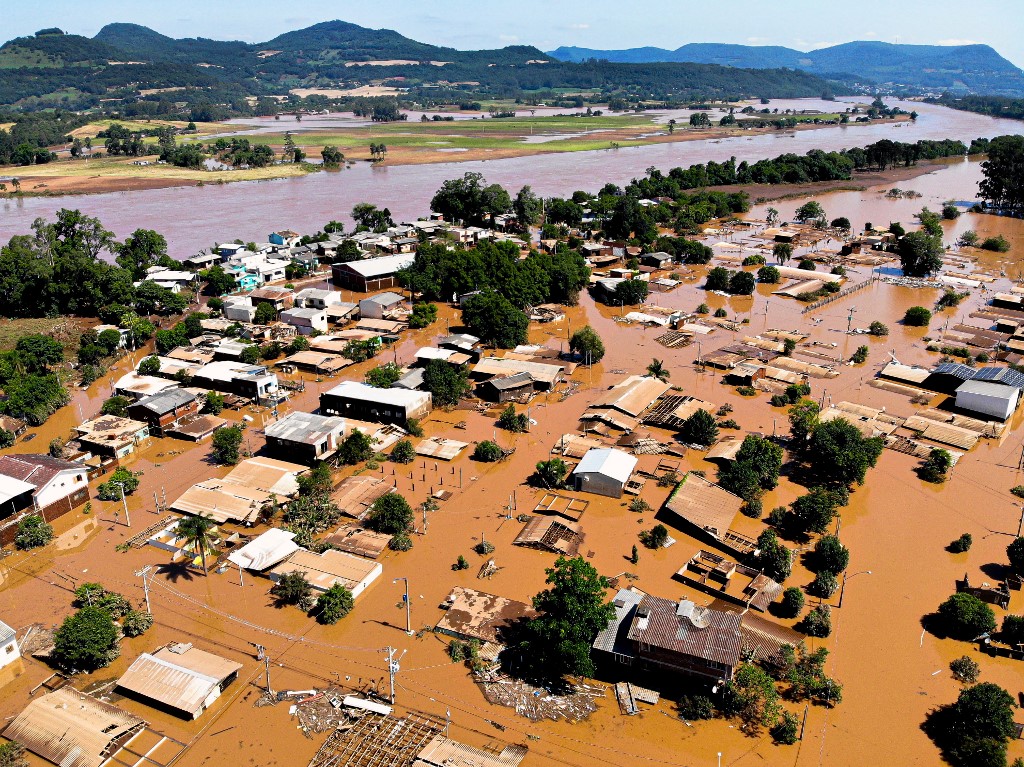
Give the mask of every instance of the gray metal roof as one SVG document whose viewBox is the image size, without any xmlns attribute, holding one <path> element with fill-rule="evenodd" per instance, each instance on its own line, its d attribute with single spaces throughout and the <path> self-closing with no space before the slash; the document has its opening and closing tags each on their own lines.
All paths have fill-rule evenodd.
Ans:
<svg viewBox="0 0 1024 767">
<path fill-rule="evenodd" d="M 962 393 L 977 394 L 1008 401 L 1015 399 L 1019 394 L 1015 387 L 986 381 L 971 380 L 965 382 L 958 387 L 956 391 L 957 395 Z"/>
<path fill-rule="evenodd" d="M 594 640 L 593 648 L 607 652 L 625 655 L 632 654 L 626 635 L 631 624 L 633 615 L 637 607 L 644 596 L 642 592 L 630 589 L 620 589 L 615 596 L 613 603 L 615 610 L 615 616 Z"/>
<path fill-rule="evenodd" d="M 343 433 L 345 422 L 343 418 L 309 413 L 301 411 L 293 411 L 276 422 L 265 427 L 264 432 L 266 437 L 307 444 L 318 444 L 331 433 Z"/>
<path fill-rule="evenodd" d="M 485 384 L 488 384 L 499 390 L 505 390 L 518 388 L 525 385 L 531 385 L 535 382 L 533 376 L 528 372 L 522 372 L 511 375 L 502 377 L 496 377 L 488 380 Z"/>
<path fill-rule="evenodd" d="M 131 407 L 142 407 L 158 415 L 172 411 L 179 407 L 183 407 L 193 402 L 196 398 L 195 394 L 185 389 L 179 388 L 170 388 L 143 398 L 137 402 Z"/>
</svg>

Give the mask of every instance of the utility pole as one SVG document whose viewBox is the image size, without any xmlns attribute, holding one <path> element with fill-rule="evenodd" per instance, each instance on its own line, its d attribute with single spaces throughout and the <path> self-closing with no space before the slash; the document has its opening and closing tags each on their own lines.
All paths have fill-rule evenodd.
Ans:
<svg viewBox="0 0 1024 767">
<path fill-rule="evenodd" d="M 848 320 L 848 326 L 847 330 L 848 334 L 851 332 L 852 322 L 854 314 L 856 311 L 856 307 L 852 307 L 849 311 Z"/>
<path fill-rule="evenodd" d="M 147 612 L 151 614 L 151 610 L 149 594 L 147 577 L 152 569 L 153 565 L 146 565 L 145 567 L 134 573 L 138 577 L 142 577 Z"/>
<path fill-rule="evenodd" d="M 272 695 L 275 694 L 271 686 L 270 669 L 270 660 L 269 655 L 265 655 L 264 659 L 266 671 L 266 688 L 268 693 Z"/>
<path fill-rule="evenodd" d="M 393 657 L 396 649 L 389 646 L 384 649 L 388 656 L 388 670 L 390 682 L 390 702 L 393 706 L 395 702 L 395 678 L 400 670 L 400 662 L 402 657 L 404 657 L 405 651 L 403 650 L 401 655 L 397 659 Z"/>
<path fill-rule="evenodd" d="M 399 581 L 403 581 L 405 586 L 404 597 L 406 612 L 406 621 L 407 625 L 406 629 L 406 633 L 411 636 L 413 632 L 411 628 L 411 606 L 409 592 L 409 582 L 407 576 L 393 579 L 393 583 L 397 583 Z"/>
<path fill-rule="evenodd" d="M 124 488 L 124 483 L 118 483 L 118 485 L 120 490 L 122 501 L 124 507 L 126 518 L 126 526 L 131 527 L 129 512 L 126 501 L 125 493 Z"/>
</svg>

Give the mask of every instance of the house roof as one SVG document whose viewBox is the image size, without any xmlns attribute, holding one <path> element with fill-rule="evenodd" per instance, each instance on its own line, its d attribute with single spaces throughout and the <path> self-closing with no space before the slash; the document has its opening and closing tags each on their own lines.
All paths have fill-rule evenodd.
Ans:
<svg viewBox="0 0 1024 767">
<path fill-rule="evenodd" d="M 325 591 L 338 583 L 351 590 L 368 578 L 375 577 L 381 573 L 383 568 L 379 563 L 341 551 L 329 549 L 320 554 L 316 554 L 305 549 L 299 549 L 287 559 L 271 569 L 269 574 L 281 576 L 295 572 L 301 572 L 305 574 L 306 579 L 314 588 Z"/>
<path fill-rule="evenodd" d="M 1019 396 L 1019 391 L 1016 387 L 1003 385 L 989 381 L 969 380 L 961 384 L 956 390 L 957 395 L 962 393 L 969 394 L 976 394 L 1007 401 L 1014 400 Z"/>
<path fill-rule="evenodd" d="M 3 504 L 27 492 L 35 492 L 35 487 L 33 484 L 11 477 L 0 474 L 0 504 Z"/>
<path fill-rule="evenodd" d="M 531 373 L 525 371 L 510 375 L 502 376 L 496 376 L 484 382 L 480 385 L 489 385 L 500 391 L 511 390 L 528 386 L 533 387 L 534 379 Z"/>
<path fill-rule="evenodd" d="M 674 512 L 688 522 L 720 539 L 730 527 L 744 502 L 741 498 L 693 472 L 686 474 L 666 501 L 666 508 Z"/>
<path fill-rule="evenodd" d="M 374 303 L 384 306 L 389 306 L 406 301 L 405 297 L 394 292 L 390 291 L 371 296 L 360 300 L 360 304 L 365 302 Z"/>
<path fill-rule="evenodd" d="M 512 358 L 489 357 L 480 360 L 471 370 L 476 375 L 507 375 L 522 372 L 530 373 L 534 379 L 552 385 L 559 380 L 564 370 L 564 366 L 536 362 Z"/>
<path fill-rule="evenodd" d="M 379 498 L 393 490 L 394 486 L 382 479 L 367 475 L 346 477 L 331 494 L 331 500 L 345 514 L 360 519 L 366 515 L 371 505 Z"/>
<path fill-rule="evenodd" d="M 297 476 L 308 471 L 308 467 L 302 465 L 260 456 L 256 456 L 244 460 L 237 464 L 224 479 L 225 482 L 251 487 L 279 496 L 293 496 L 298 490 Z"/>
<path fill-rule="evenodd" d="M 932 371 L 921 367 L 905 365 L 895 362 L 890 362 L 880 371 L 879 376 L 881 377 L 910 383 L 920 385 L 931 375 Z"/>
<path fill-rule="evenodd" d="M 268 376 L 273 376 L 264 365 L 254 365 L 232 360 L 221 360 L 206 364 L 195 371 L 195 375 L 211 380 L 228 383 L 237 378 Z"/>
<path fill-rule="evenodd" d="M 294 542 L 296 533 L 277 528 L 273 528 L 266 531 L 251 541 L 228 555 L 228 560 L 242 568 L 256 570 L 263 570 L 280 562 L 300 549 L 299 545 Z"/>
<path fill-rule="evenodd" d="M 166 389 L 158 393 L 147 396 L 134 403 L 131 407 L 143 408 L 157 415 L 161 415 L 172 411 L 177 408 L 186 406 L 196 400 L 196 394 L 186 389 L 178 387 Z"/>
<path fill-rule="evenodd" d="M 292 411 L 279 420 L 265 427 L 264 432 L 266 437 L 310 445 L 318 445 L 331 434 L 341 434 L 345 428 L 345 422 L 344 418 L 326 416 L 298 411 Z"/>
<path fill-rule="evenodd" d="M 498 643 L 500 631 L 519 619 L 535 617 L 538 613 L 528 604 L 465 587 L 457 586 L 450 593 L 447 600 L 449 607 L 434 629 L 443 632 Z"/>
<path fill-rule="evenodd" d="M 206 700 L 218 687 L 223 680 L 240 670 L 242 665 L 198 649 L 188 644 L 172 644 L 152 654 L 144 653 L 136 659 L 118 681 L 118 687 L 177 710 L 195 714 L 201 711 Z"/>
<path fill-rule="evenodd" d="M 178 382 L 154 376 L 141 375 L 136 372 L 130 372 L 118 379 L 114 386 L 115 390 L 132 392 L 138 395 L 150 396 L 166 389 L 178 387 Z"/>
<path fill-rule="evenodd" d="M 393 388 L 381 389 L 356 381 L 344 381 L 324 394 L 328 395 L 399 407 L 417 407 L 430 403 L 430 394 L 425 392 Z"/>
<path fill-rule="evenodd" d="M 1024 389 L 1024 374 L 1007 367 L 986 366 L 981 368 L 976 369 L 972 380 L 979 381 L 988 381 L 1014 387 L 1020 389 Z"/>
<path fill-rule="evenodd" d="M 651 405 L 670 388 L 669 384 L 653 377 L 635 375 L 627 378 L 612 387 L 601 397 L 593 403 L 594 407 L 608 407 L 616 409 L 636 417 Z"/>
<path fill-rule="evenodd" d="M 633 652 L 628 643 L 626 635 L 637 607 L 646 594 L 633 587 L 620 589 L 615 596 L 612 603 L 615 610 L 615 616 L 608 623 L 607 627 L 598 634 L 593 643 L 593 648 L 607 652 L 631 656 Z M 627 631 L 621 630 L 624 624 Z"/>
<path fill-rule="evenodd" d="M 741 633 L 744 649 L 755 651 L 755 657 L 760 660 L 767 660 L 775 658 L 784 646 L 795 646 L 805 639 L 803 635 L 793 629 L 776 623 L 756 613 L 746 610 L 742 615 Z"/>
<path fill-rule="evenodd" d="M 0 621 L 0 644 L 7 644 L 16 639 L 16 633 L 14 629 L 2 621 Z"/>
<path fill-rule="evenodd" d="M 71 470 L 80 472 L 86 470 L 82 464 L 39 454 L 7 454 L 0 457 L 0 474 L 31 484 L 37 490 L 44 486 L 61 472 Z"/>
<path fill-rule="evenodd" d="M 518 767 L 529 751 L 525 745 L 505 745 L 501 751 L 487 751 L 458 742 L 438 734 L 419 752 L 411 767 Z"/>
<path fill-rule="evenodd" d="M 651 647 L 716 663 L 734 666 L 738 663 L 742 646 L 741 625 L 742 621 L 739 615 L 702 607 L 686 599 L 676 602 L 646 594 L 638 606 L 628 633 L 629 639 Z"/>
<path fill-rule="evenodd" d="M 19 742 L 29 751 L 61 767 L 99 767 L 115 750 L 116 741 L 128 734 L 141 729 L 145 726 L 144 720 L 117 707 L 65 686 L 48 694 L 33 699 L 3 732 L 4 737 Z"/>
<path fill-rule="evenodd" d="M 356 273 L 365 278 L 371 278 L 391 274 L 412 265 L 415 258 L 415 254 L 396 254 L 398 255 L 380 257 L 348 262 L 339 265 Z"/>
<path fill-rule="evenodd" d="M 595 473 L 609 477 L 623 484 L 629 480 L 637 463 L 637 457 L 613 448 L 593 448 L 587 452 L 572 473 L 576 475 Z"/>
</svg>

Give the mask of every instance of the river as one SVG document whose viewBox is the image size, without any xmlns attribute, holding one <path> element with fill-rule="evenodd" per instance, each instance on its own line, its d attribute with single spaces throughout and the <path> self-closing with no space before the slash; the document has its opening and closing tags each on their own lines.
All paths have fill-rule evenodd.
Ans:
<svg viewBox="0 0 1024 767">
<path fill-rule="evenodd" d="M 557 153 L 501 160 L 398 166 L 357 164 L 345 170 L 282 180 L 98 194 L 71 198 L 6 198 L 0 207 L 0 242 L 27 231 L 36 217 L 52 217 L 57 210 L 71 206 L 99 219 L 120 238 L 139 228 L 151 228 L 166 234 L 172 256 L 183 259 L 216 242 L 234 240 L 263 241 L 271 231 L 288 228 L 303 232 L 316 231 L 330 220 L 346 220 L 354 204 L 367 201 L 390 209 L 396 220 L 411 220 L 427 213 L 432 194 L 446 180 L 474 170 L 513 191 L 526 184 L 542 195 L 564 195 L 580 188 L 593 191 L 608 181 L 623 185 L 652 165 L 663 168 L 731 158 L 754 161 L 788 152 L 803 154 L 812 149 L 833 150 L 864 145 L 886 138 L 908 142 L 924 139 L 959 138 L 963 140 L 1021 132 L 1021 123 L 914 102 L 895 102 L 904 109 L 920 112 L 916 123 L 833 126 L 818 129 L 657 144 L 647 146 L 572 153 Z M 772 102 L 780 108 L 836 109 L 830 102 L 810 100 Z M 974 189 L 955 189 L 959 198 L 973 197 Z"/>
</svg>

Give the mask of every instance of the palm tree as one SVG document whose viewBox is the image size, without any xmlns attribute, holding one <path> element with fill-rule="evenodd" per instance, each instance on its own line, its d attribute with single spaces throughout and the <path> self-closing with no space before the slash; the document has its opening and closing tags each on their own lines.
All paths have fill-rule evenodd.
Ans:
<svg viewBox="0 0 1024 767">
<path fill-rule="evenodd" d="M 647 368 L 647 375 L 663 382 L 667 382 L 670 376 L 669 371 L 664 366 L 661 360 L 653 359 Z"/>
<path fill-rule="evenodd" d="M 208 574 L 206 559 L 207 553 L 216 553 L 216 545 L 213 531 L 216 526 L 215 520 L 209 516 L 199 515 L 201 516 L 189 516 L 181 520 L 178 524 L 176 530 L 177 535 L 181 538 L 184 544 L 182 548 L 194 552 L 198 552 L 201 558 L 204 574 Z"/>
<path fill-rule="evenodd" d="M 767 210 L 767 222 L 769 226 L 774 226 L 778 222 L 779 216 L 779 211 L 773 207 L 769 207 Z"/>
</svg>

